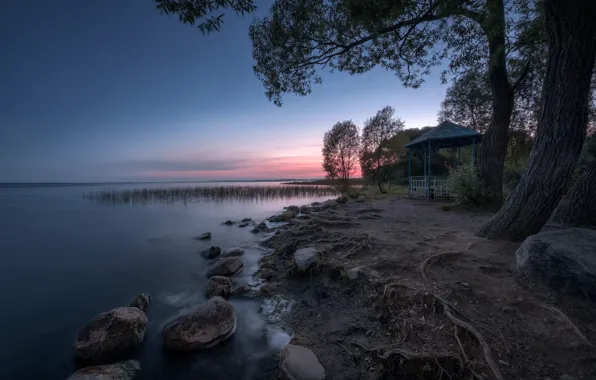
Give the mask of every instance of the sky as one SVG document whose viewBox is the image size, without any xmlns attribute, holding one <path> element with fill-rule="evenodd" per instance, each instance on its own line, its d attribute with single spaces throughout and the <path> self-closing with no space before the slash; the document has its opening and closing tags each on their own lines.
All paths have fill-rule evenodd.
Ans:
<svg viewBox="0 0 596 380">
<path fill-rule="evenodd" d="M 195 28 L 180 23 L 175 15 L 161 15 L 151 0 L 113 0 L 91 1 L 69 0 L 7 0 L 0 15 L 0 182 L 180 181 L 185 180 L 306 178 L 322 178 L 321 149 L 323 136 L 336 122 L 350 119 L 360 126 L 384 106 L 391 105 L 408 128 L 436 125 L 437 113 L 446 89 L 436 74 L 429 77 L 420 89 L 405 89 L 394 74 L 379 68 L 359 76 L 323 71 L 323 84 L 314 86 L 312 94 L 305 97 L 286 95 L 283 106 L 278 108 L 266 98 L 262 84 L 253 74 L 251 48 L 248 29 L 253 17 L 227 16 L 221 32 L 204 36 Z M 262 6 L 256 15 L 265 15 L 268 9 Z"/>
</svg>

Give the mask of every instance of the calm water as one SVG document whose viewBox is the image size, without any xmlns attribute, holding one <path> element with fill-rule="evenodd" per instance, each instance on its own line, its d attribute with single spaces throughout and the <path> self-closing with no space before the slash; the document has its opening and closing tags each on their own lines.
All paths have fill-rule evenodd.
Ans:
<svg viewBox="0 0 596 380">
<path fill-rule="evenodd" d="M 196 202 L 187 204 L 113 205 L 101 205 L 82 198 L 84 192 L 116 188 L 135 188 L 139 185 L 95 185 L 91 186 L 0 188 L 0 288 L 2 292 L 2 312 L 0 316 L 0 379 L 65 379 L 75 370 L 71 348 L 76 331 L 92 317 L 111 308 L 125 305 L 140 292 L 150 292 L 154 299 L 148 311 L 149 324 L 144 344 L 137 358 L 141 361 L 142 371 L 138 379 L 236 379 L 249 380 L 270 377 L 260 374 L 259 361 L 270 354 L 283 340 L 259 315 L 257 301 L 232 301 L 238 313 L 238 327 L 235 336 L 224 344 L 209 351 L 190 355 L 172 355 L 163 351 L 160 331 L 167 320 L 185 308 L 203 302 L 204 271 L 207 265 L 198 252 L 211 245 L 219 245 L 224 249 L 235 246 L 246 247 L 245 274 L 238 281 L 250 281 L 262 251 L 258 249 L 257 237 L 247 229 L 220 225 L 227 219 L 239 220 L 247 216 L 259 221 L 281 210 L 283 206 L 306 203 L 321 199 L 281 199 L 263 202 Z M 208 242 L 197 241 L 192 238 L 206 231 L 212 232 L 212 240 Z M 153 184 L 144 187 L 173 185 Z"/>
</svg>

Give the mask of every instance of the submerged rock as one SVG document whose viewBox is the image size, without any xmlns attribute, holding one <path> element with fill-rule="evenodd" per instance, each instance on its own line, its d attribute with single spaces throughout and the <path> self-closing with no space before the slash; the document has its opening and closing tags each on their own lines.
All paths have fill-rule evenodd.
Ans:
<svg viewBox="0 0 596 380">
<path fill-rule="evenodd" d="M 283 380 L 321 380 L 325 379 L 325 369 L 320 363 L 316 355 L 309 349 L 305 347 L 291 344 L 287 344 L 281 351 L 281 374 Z"/>
<path fill-rule="evenodd" d="M 141 293 L 130 302 L 128 306 L 133 307 L 135 307 L 143 311 L 145 311 L 151 301 L 151 296 L 147 294 L 143 293 Z"/>
<path fill-rule="evenodd" d="M 230 226 L 234 224 L 235 222 L 231 220 L 228 220 L 226 221 L 221 224 L 226 225 Z"/>
<path fill-rule="evenodd" d="M 200 236 L 195 239 L 199 240 L 207 240 L 211 239 L 211 234 L 210 232 L 206 232 L 200 235 Z"/>
<path fill-rule="evenodd" d="M 242 260 L 236 257 L 229 257 L 218 261 L 211 266 L 207 270 L 207 277 L 220 276 L 232 276 L 242 271 L 243 269 L 243 264 Z"/>
<path fill-rule="evenodd" d="M 221 276 L 212 276 L 207 282 L 205 286 L 205 293 L 207 298 L 218 296 L 224 298 L 229 298 L 232 290 L 232 282 L 229 277 Z"/>
<path fill-rule="evenodd" d="M 279 215 L 274 216 L 269 219 L 269 221 L 274 222 L 286 222 L 294 218 L 295 218 L 296 214 L 292 211 L 290 211 L 288 210 Z"/>
<path fill-rule="evenodd" d="M 518 249 L 516 253 L 517 268 L 519 273 L 543 282 L 548 286 L 556 290 L 590 297 L 596 299 L 596 245 L 596 231 L 586 229 L 575 228 L 535 234 L 527 238 Z"/>
<path fill-rule="evenodd" d="M 232 247 L 234 248 L 230 248 L 223 252 L 222 257 L 235 257 L 244 255 L 245 252 L 243 248 L 239 247 Z"/>
<path fill-rule="evenodd" d="M 201 256 L 202 256 L 207 259 L 213 259 L 219 257 L 221 253 L 221 248 L 218 246 L 211 246 L 201 252 Z"/>
<path fill-rule="evenodd" d="M 239 223 L 238 227 L 242 228 L 246 227 L 250 225 L 250 222 L 244 222 L 240 224 Z"/>
<path fill-rule="evenodd" d="M 107 357 L 116 357 L 124 355 L 141 345 L 143 341 L 146 328 L 148 322 L 145 313 L 136 307 L 120 307 L 104 313 L 100 314 L 87 323 L 78 333 L 75 339 L 74 346 L 75 354 L 77 358 L 85 360 L 98 360 Z"/>
<path fill-rule="evenodd" d="M 240 221 L 243 223 L 248 223 L 252 222 L 252 219 L 250 218 L 245 218 Z"/>
<path fill-rule="evenodd" d="M 132 380 L 141 369 L 139 361 L 134 360 L 129 360 L 107 365 L 93 366 L 80 369 L 70 376 L 67 380 Z"/>
<path fill-rule="evenodd" d="M 265 222 L 261 222 L 251 230 L 252 233 L 267 232 L 271 231 Z"/>
<path fill-rule="evenodd" d="M 163 331 L 164 343 L 165 347 L 171 350 L 180 351 L 190 351 L 208 348 L 212 347 L 226 340 L 235 332 L 236 326 L 236 314 L 232 305 L 220 297 L 214 297 L 206 302 L 190 310 L 179 316 L 165 326 Z"/>
<path fill-rule="evenodd" d="M 297 267 L 300 271 L 305 271 L 318 262 L 318 254 L 316 248 L 312 247 L 304 248 L 295 251 L 293 257 L 294 255 L 294 260 Z"/>
</svg>

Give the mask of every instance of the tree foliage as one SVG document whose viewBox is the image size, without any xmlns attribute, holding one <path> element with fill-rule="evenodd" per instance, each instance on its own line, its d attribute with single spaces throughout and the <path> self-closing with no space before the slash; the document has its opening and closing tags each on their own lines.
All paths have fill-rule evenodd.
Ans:
<svg viewBox="0 0 596 380">
<path fill-rule="evenodd" d="M 358 156 L 360 149 L 360 140 L 357 126 L 350 120 L 336 123 L 324 136 L 322 152 L 323 160 L 323 168 L 326 173 L 326 178 L 336 181 L 338 187 L 341 192 L 349 192 L 351 185 L 351 179 L 358 169 Z"/>
<path fill-rule="evenodd" d="M 366 120 L 362 133 L 362 137 L 360 157 L 360 165 L 364 176 L 371 173 L 381 192 L 384 193 L 383 182 L 387 181 L 392 171 L 391 169 L 397 161 L 399 157 L 399 153 L 402 149 L 392 140 L 398 132 L 404 128 L 404 123 L 401 119 L 393 117 L 395 111 L 391 106 L 387 106 L 378 111 L 376 115 Z"/>
<path fill-rule="evenodd" d="M 241 15 L 252 13 L 257 9 L 254 0 L 155 0 L 157 4 L 157 8 L 165 14 L 177 14 L 181 22 L 187 24 L 196 25 L 203 34 L 207 34 L 215 31 L 219 31 L 223 22 L 224 15 L 223 11 L 227 9 L 231 10 L 235 13 Z"/>
</svg>

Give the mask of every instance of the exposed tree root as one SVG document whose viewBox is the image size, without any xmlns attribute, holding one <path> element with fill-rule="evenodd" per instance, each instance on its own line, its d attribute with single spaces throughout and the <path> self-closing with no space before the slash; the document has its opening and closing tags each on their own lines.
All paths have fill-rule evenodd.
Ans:
<svg viewBox="0 0 596 380">
<path fill-rule="evenodd" d="M 455 251 L 446 251 L 437 253 L 430 256 L 423 261 L 420 266 L 420 271 L 424 280 L 428 282 L 428 278 L 425 271 L 427 266 L 433 261 L 433 262 L 438 258 L 442 256 L 445 256 L 456 255 L 464 253 L 470 249 L 471 247 L 476 241 L 471 241 L 463 250 Z"/>
<path fill-rule="evenodd" d="M 564 312 L 557 308 L 553 306 L 546 305 L 541 303 L 536 303 L 541 307 L 545 309 L 553 312 L 557 314 L 572 328 L 581 340 L 590 346 L 595 346 L 581 331 L 571 320 Z"/>
<path fill-rule="evenodd" d="M 372 348 L 368 348 L 358 342 L 352 341 L 350 343 L 362 349 L 367 352 L 377 352 L 377 356 L 381 359 L 387 359 L 393 355 L 399 355 L 408 360 L 417 359 L 435 359 L 438 357 L 446 356 L 444 355 L 439 355 L 428 353 L 419 353 L 403 349 L 398 348 L 390 348 L 395 347 L 395 344 L 383 346 Z M 378 351 L 388 349 L 390 350 L 383 354 L 378 354 Z"/>
<path fill-rule="evenodd" d="M 503 377 L 497 365 L 494 360 L 490 347 L 481 333 L 475 328 L 469 324 L 457 318 L 451 313 L 449 304 L 443 303 L 443 309 L 445 314 L 450 321 L 456 325 L 468 331 L 473 335 L 474 335 L 483 349 L 484 356 L 487 363 L 491 369 L 496 379 L 503 380 Z"/>
</svg>

